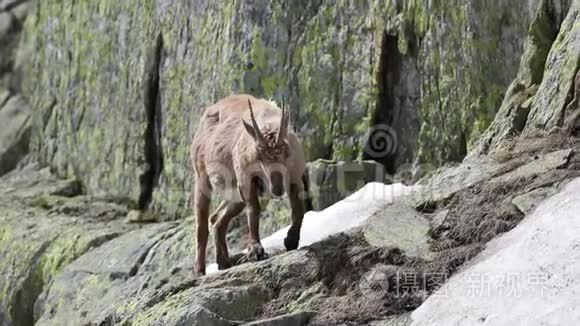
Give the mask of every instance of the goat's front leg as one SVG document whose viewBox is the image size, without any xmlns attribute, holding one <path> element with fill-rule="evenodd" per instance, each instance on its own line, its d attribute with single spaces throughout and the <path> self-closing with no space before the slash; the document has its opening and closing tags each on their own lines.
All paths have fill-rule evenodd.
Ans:
<svg viewBox="0 0 580 326">
<path fill-rule="evenodd" d="M 248 251 L 249 257 L 255 260 L 262 260 L 266 258 L 266 255 L 260 241 L 259 230 L 259 222 L 260 208 L 259 201 L 257 193 L 257 189 L 253 188 L 246 202 L 246 211 L 250 237 L 248 247 Z"/>
<path fill-rule="evenodd" d="M 304 187 L 301 181 L 294 182 L 290 184 L 289 199 L 291 207 L 292 221 L 291 226 L 288 231 L 287 236 L 284 240 L 284 245 L 288 251 L 293 250 L 298 248 L 302 223 L 304 214 L 304 203 L 303 199 L 304 193 Z"/>
<path fill-rule="evenodd" d="M 225 201 L 220 205 L 221 209 L 217 213 L 215 223 L 213 223 L 214 242 L 216 253 L 216 260 L 219 270 L 230 268 L 231 264 L 229 257 L 226 239 L 227 231 L 230 221 L 240 213 L 244 209 L 244 204 L 240 202 L 227 202 Z"/>
<path fill-rule="evenodd" d="M 211 196 L 208 177 L 199 177 L 201 178 L 196 178 L 195 183 L 193 197 L 193 202 L 196 219 L 196 253 L 195 272 L 199 275 L 205 275 L 206 265 L 206 255 L 208 236 L 209 232 L 208 227 L 208 219 Z"/>
</svg>

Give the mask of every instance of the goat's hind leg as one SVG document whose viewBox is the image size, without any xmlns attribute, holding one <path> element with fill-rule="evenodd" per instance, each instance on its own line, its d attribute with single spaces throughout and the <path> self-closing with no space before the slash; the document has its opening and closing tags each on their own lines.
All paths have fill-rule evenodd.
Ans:
<svg viewBox="0 0 580 326">
<path fill-rule="evenodd" d="M 196 218 L 196 253 L 195 272 L 199 275 L 204 275 L 206 267 L 206 255 L 208 235 L 209 234 L 208 225 L 208 219 L 211 196 L 211 189 L 209 186 L 209 180 L 205 177 L 200 177 L 195 179 L 195 184 L 193 194 L 193 201 L 194 211 Z"/>
</svg>

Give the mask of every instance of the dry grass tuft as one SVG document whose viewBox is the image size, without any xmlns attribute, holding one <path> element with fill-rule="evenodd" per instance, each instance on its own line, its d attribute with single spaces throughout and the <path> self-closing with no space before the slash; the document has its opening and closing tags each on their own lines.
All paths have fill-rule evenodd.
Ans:
<svg viewBox="0 0 580 326">
<path fill-rule="evenodd" d="M 569 134 L 557 128 L 551 131 L 547 131 L 538 129 L 531 129 L 519 135 L 510 138 L 493 150 L 490 154 L 493 158 L 500 162 L 505 162 L 513 159 L 525 157 L 533 157 L 557 150 L 570 148 L 575 146 L 578 140 Z"/>
</svg>

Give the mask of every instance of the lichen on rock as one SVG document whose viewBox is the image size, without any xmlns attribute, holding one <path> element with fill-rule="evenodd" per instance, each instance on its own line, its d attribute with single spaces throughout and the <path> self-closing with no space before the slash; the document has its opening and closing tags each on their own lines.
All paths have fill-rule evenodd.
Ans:
<svg viewBox="0 0 580 326">
<path fill-rule="evenodd" d="M 159 33 L 164 37 L 159 74 L 161 132 L 159 145 L 164 159 L 163 170 L 152 197 L 151 208 L 169 218 L 184 216 L 188 210 L 190 186 L 189 143 L 203 108 L 230 93 L 245 92 L 289 103 L 294 123 L 303 139 L 308 159 L 352 160 L 372 157 L 367 154 L 368 131 L 377 126 L 391 126 L 398 136 L 392 155 L 390 173 L 415 162 L 434 166 L 462 159 L 472 141 L 490 122 L 501 100 L 501 95 L 515 74 L 529 20 L 528 15 L 515 19 L 521 12 L 528 13 L 535 3 L 517 3 L 495 0 L 484 6 L 470 3 L 438 4 L 422 1 L 396 1 L 385 4 L 379 1 L 331 1 L 250 3 L 246 1 L 191 2 L 176 0 L 119 3 L 107 0 L 92 4 L 45 1 L 34 6 L 36 11 L 25 23 L 21 55 L 28 55 L 30 63 L 22 66 L 24 90 L 30 95 L 37 133 L 33 140 L 34 157 L 51 166 L 60 176 L 74 176 L 83 179 L 90 193 L 106 192 L 129 195 L 135 200 L 140 191 L 138 176 L 150 168 L 144 153 L 143 136 L 148 125 L 143 106 L 142 79 L 145 60 Z M 400 62 L 380 45 L 385 35 L 394 37 Z M 381 81 L 389 71 L 403 76 L 398 81 L 381 92 Z M 380 70 L 384 60 L 395 62 L 391 70 Z M 506 55 L 497 60 L 497 49 Z"/>
</svg>

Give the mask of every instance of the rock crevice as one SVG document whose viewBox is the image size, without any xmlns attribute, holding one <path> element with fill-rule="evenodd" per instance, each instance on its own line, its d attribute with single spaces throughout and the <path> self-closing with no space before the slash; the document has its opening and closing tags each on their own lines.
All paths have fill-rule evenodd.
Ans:
<svg viewBox="0 0 580 326">
<path fill-rule="evenodd" d="M 162 63 L 163 45 L 163 36 L 160 32 L 156 39 L 155 44 L 144 68 L 143 88 L 144 92 L 144 105 L 147 125 L 143 136 L 144 142 L 144 171 L 139 178 L 141 187 L 138 202 L 139 209 L 146 210 L 151 201 L 155 187 L 159 185 L 159 179 L 163 170 L 162 123 L 161 91 L 160 88 L 160 71 Z"/>
</svg>

